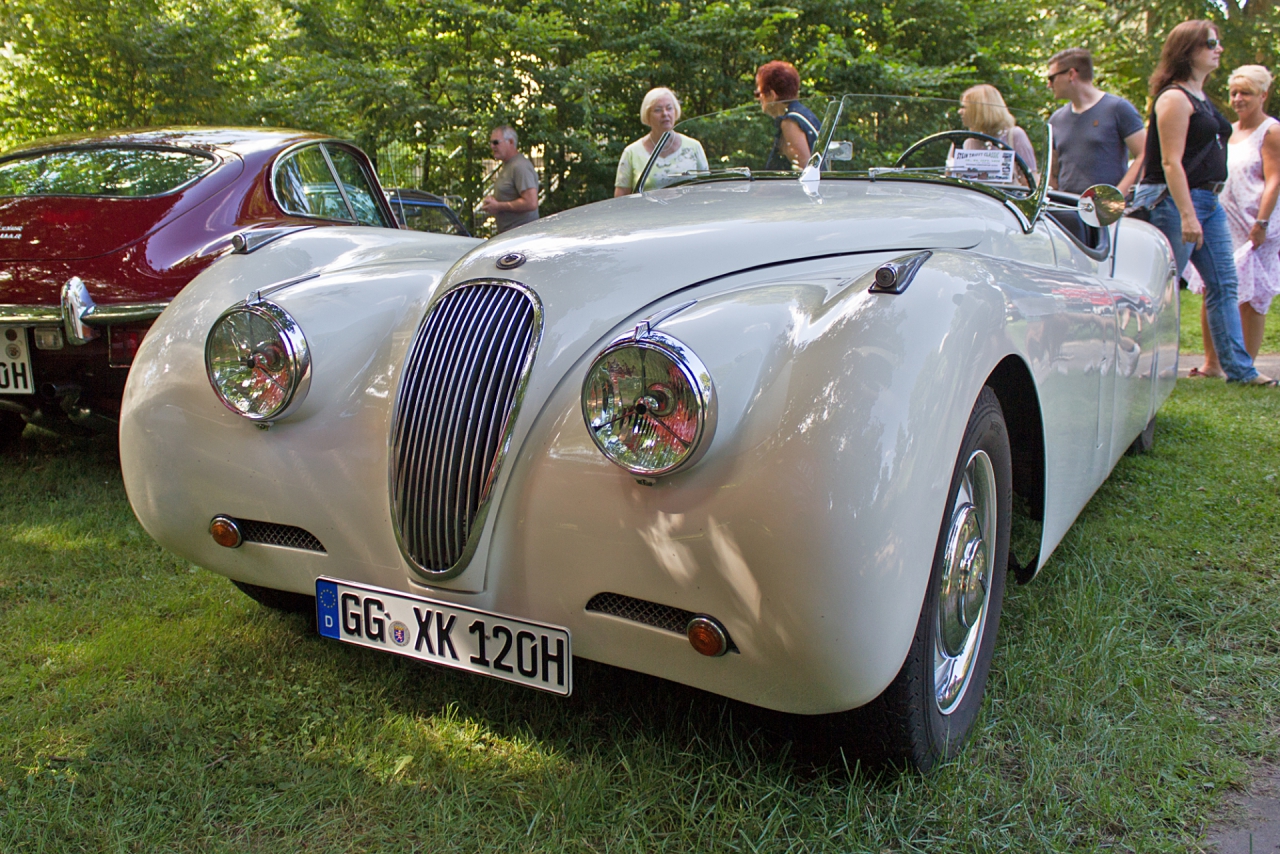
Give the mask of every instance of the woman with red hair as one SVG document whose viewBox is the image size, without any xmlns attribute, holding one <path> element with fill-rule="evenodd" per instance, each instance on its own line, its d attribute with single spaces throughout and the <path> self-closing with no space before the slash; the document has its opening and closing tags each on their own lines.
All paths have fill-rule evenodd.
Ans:
<svg viewBox="0 0 1280 854">
<path fill-rule="evenodd" d="M 776 170 L 803 169 L 808 162 L 817 141 L 820 123 L 816 115 L 798 100 L 800 77 L 795 67 L 786 61 L 772 61 L 761 66 L 757 71 L 755 94 L 766 114 L 774 118 L 777 129 L 774 146 L 765 167 L 766 171 Z"/>
</svg>

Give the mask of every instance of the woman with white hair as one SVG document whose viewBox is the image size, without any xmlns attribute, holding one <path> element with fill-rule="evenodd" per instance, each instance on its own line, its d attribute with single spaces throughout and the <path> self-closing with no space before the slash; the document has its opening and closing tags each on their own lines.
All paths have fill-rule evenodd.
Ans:
<svg viewBox="0 0 1280 854">
<path fill-rule="evenodd" d="M 968 88 L 961 96 L 960 119 L 968 129 L 1001 140 L 1014 150 L 1033 174 L 1038 172 L 1034 148 L 1026 132 L 1016 124 L 1016 120 L 1008 109 L 1000 92 L 992 85 L 980 84 Z M 965 140 L 964 148 L 969 149 L 989 147 L 990 143 L 976 139 Z"/>
<path fill-rule="evenodd" d="M 1225 214 L 1235 252 L 1234 256 L 1239 282 L 1237 293 L 1245 347 L 1251 357 L 1257 357 L 1264 335 L 1266 314 L 1273 299 L 1280 291 L 1280 225 L 1270 226 L 1280 192 L 1280 122 L 1264 113 L 1273 77 L 1264 66 L 1246 65 L 1233 70 L 1228 81 L 1230 102 L 1239 119 L 1233 124 L 1227 152 L 1228 176 L 1219 200 Z M 1190 376 L 1225 377 L 1209 333 L 1206 312 L 1201 304 L 1201 323 L 1205 345 L 1205 364 L 1191 369 Z M 1202 293 L 1203 283 L 1189 265 L 1187 276 L 1192 289 Z"/>
<path fill-rule="evenodd" d="M 650 132 L 625 148 L 620 159 L 615 180 L 615 198 L 634 193 L 637 182 L 664 132 L 671 130 L 679 120 L 681 113 L 679 101 L 671 90 L 665 87 L 650 89 L 643 99 L 640 111 L 641 122 L 650 128 Z M 702 146 L 697 140 L 673 132 L 664 147 L 645 181 L 644 191 L 665 186 L 676 178 L 691 172 L 708 170 L 708 162 Z"/>
</svg>

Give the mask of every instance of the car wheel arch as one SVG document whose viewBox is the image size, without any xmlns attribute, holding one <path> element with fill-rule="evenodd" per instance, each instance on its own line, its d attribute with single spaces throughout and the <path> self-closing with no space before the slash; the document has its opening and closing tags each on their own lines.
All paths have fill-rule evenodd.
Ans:
<svg viewBox="0 0 1280 854">
<path fill-rule="evenodd" d="M 1012 487 L 1014 495 L 1022 499 L 1026 512 L 1036 524 L 1043 524 L 1046 494 L 1045 434 L 1039 396 L 1030 370 L 1023 358 L 1011 353 L 1000 361 L 983 383 L 994 391 L 1004 413 L 1010 444 L 1012 467 Z M 1020 582 L 1029 581 L 1038 568 L 1038 556 L 1027 556 L 1028 566 L 1015 566 L 1016 557 L 1010 551 L 1011 568 Z"/>
</svg>

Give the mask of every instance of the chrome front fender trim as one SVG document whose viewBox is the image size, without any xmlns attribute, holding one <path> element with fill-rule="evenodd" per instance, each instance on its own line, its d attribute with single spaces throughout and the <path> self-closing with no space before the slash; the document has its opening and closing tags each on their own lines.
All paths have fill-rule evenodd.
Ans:
<svg viewBox="0 0 1280 854">
<path fill-rule="evenodd" d="M 301 225 L 243 230 L 232 237 L 233 252 L 237 254 L 249 254 L 261 247 L 289 234 L 316 227 L 311 225 Z"/>
</svg>

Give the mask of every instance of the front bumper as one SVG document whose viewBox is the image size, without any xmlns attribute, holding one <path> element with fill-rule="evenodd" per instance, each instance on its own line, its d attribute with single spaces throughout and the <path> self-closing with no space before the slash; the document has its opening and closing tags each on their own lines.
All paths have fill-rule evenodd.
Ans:
<svg viewBox="0 0 1280 854">
<path fill-rule="evenodd" d="M 138 345 L 152 323 L 168 305 L 168 301 L 96 305 L 78 278 L 72 278 L 63 288 L 59 306 L 0 304 L 0 325 L 52 331 L 57 346 L 47 350 L 31 340 L 27 340 L 37 394 L 16 396 L 0 400 L 1 408 L 22 415 L 27 421 L 58 429 L 57 422 L 66 420 L 93 431 L 114 431 L 127 370 Z"/>
<path fill-rule="evenodd" d="M 41 326 L 61 325 L 67 338 L 72 344 L 82 344 L 97 337 L 99 330 L 116 325 L 147 323 L 155 320 L 168 305 L 168 301 L 96 305 L 78 277 L 73 277 L 62 287 L 60 306 L 0 304 L 0 325 Z"/>
</svg>

